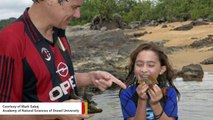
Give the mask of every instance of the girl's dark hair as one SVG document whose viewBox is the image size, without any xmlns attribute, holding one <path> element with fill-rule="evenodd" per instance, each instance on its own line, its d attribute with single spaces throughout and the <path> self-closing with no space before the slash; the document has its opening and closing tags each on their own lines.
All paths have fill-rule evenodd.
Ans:
<svg viewBox="0 0 213 120">
<path fill-rule="evenodd" d="M 172 67 L 169 62 L 169 60 L 166 54 L 161 50 L 159 46 L 158 46 L 152 42 L 148 43 L 145 43 L 140 45 L 130 54 L 130 58 L 128 68 L 128 73 L 125 82 L 127 86 L 132 85 L 137 83 L 137 80 L 135 79 L 134 68 L 135 63 L 137 56 L 140 52 L 145 50 L 145 51 L 149 50 L 155 52 L 158 57 L 160 61 L 161 66 L 165 66 L 166 67 L 166 71 L 161 75 L 159 75 L 157 79 L 160 84 L 162 87 L 166 87 L 168 85 L 174 87 L 178 96 L 178 98 L 180 97 L 180 93 L 173 83 L 173 80 L 175 76 L 175 73 Z"/>
</svg>

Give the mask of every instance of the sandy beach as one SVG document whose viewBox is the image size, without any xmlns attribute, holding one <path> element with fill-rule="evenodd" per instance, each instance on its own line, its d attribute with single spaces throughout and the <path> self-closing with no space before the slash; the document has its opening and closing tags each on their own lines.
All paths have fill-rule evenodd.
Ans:
<svg viewBox="0 0 213 120">
<path fill-rule="evenodd" d="M 149 41 L 170 40 L 164 45 L 168 47 L 175 46 L 179 47 L 182 46 L 189 45 L 195 41 L 206 37 L 209 35 L 213 35 L 213 23 L 209 23 L 209 25 L 193 26 L 192 30 L 182 31 L 175 31 L 171 29 L 173 29 L 180 26 L 185 25 L 190 23 L 192 21 L 188 21 L 186 22 L 180 22 L 168 23 L 166 28 L 162 28 L 162 25 L 155 26 L 151 27 L 145 27 L 141 30 L 134 31 L 134 33 L 137 32 L 142 32 L 146 31 L 150 34 L 145 34 L 145 35 L 138 38 L 138 39 L 148 41 Z M 211 48 L 206 47 L 198 49 L 194 48 L 184 48 L 183 50 L 172 53 L 169 57 L 172 64 L 175 69 L 181 69 L 183 66 L 191 64 L 200 64 L 200 62 L 208 58 L 213 57 L 213 51 L 207 50 Z M 202 65 L 204 71 L 209 72 L 213 72 L 213 64 L 209 65 Z"/>
</svg>

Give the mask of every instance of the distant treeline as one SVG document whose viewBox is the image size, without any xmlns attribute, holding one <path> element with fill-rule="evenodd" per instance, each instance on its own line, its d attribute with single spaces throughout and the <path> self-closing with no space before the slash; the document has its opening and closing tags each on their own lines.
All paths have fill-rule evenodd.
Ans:
<svg viewBox="0 0 213 120">
<path fill-rule="evenodd" d="M 134 21 L 139 21 L 143 22 L 153 20 L 157 20 L 161 19 L 165 20 L 169 22 L 179 21 L 194 20 L 201 18 L 206 19 L 209 21 L 213 21 L 213 0 L 84 0 L 84 4 L 81 8 L 81 16 L 80 20 L 75 20 L 70 24 L 74 25 L 79 24 L 84 24 L 90 22 L 94 16 L 98 15 L 105 19 L 106 20 L 111 20 L 113 15 L 115 14 L 119 14 L 122 18 L 123 21 L 127 23 Z"/>
<path fill-rule="evenodd" d="M 0 20 L 0 30 L 9 24 L 15 21 L 17 19 L 12 17 L 11 18 L 3 20 Z"/>
<path fill-rule="evenodd" d="M 113 20 L 112 19 L 114 14 L 115 15 L 119 15 L 125 23 L 129 23 L 133 21 L 139 21 L 144 22 L 154 20 L 161 20 L 171 22 L 179 21 L 194 20 L 201 18 L 206 19 L 209 21 L 213 21 L 213 0 L 84 0 L 84 4 L 81 8 L 81 18 L 77 20 L 72 21 L 70 25 L 75 25 L 79 24 L 81 25 L 92 21 L 93 17 L 98 15 L 99 16 L 103 19 L 107 21 Z M 8 20 L 0 20 L 0 30 L 6 25 L 10 23 L 15 19 L 13 18 L 12 18 Z"/>
</svg>

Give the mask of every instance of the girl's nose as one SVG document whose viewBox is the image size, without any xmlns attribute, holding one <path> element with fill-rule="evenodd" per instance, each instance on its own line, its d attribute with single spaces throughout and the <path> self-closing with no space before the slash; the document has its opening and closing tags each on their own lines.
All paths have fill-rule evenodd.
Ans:
<svg viewBox="0 0 213 120">
<path fill-rule="evenodd" d="M 148 67 L 145 65 L 141 68 L 141 72 L 147 72 L 148 71 Z"/>
</svg>

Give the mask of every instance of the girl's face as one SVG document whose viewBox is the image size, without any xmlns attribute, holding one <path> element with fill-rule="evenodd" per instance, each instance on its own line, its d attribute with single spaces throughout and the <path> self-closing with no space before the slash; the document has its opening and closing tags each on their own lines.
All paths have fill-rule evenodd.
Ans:
<svg viewBox="0 0 213 120">
<path fill-rule="evenodd" d="M 142 51 L 137 55 L 134 67 L 134 71 L 135 75 L 138 80 L 144 79 L 148 79 L 150 75 L 151 76 L 153 77 L 151 78 L 157 79 L 157 78 L 159 74 L 163 74 L 166 70 L 166 67 L 165 66 L 161 66 L 159 58 L 156 53 L 150 50 L 144 50 Z"/>
</svg>

